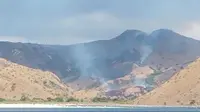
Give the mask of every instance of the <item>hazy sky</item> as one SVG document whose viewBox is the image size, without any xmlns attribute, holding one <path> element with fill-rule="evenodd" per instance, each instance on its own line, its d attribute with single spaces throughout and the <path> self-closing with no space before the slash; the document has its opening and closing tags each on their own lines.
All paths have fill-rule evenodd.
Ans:
<svg viewBox="0 0 200 112">
<path fill-rule="evenodd" d="M 156 29 L 162 28 L 166 28 L 171 29 L 184 35 L 192 37 L 200 40 L 200 0 L 0 0 L 0 40 L 18 41 L 25 42 L 32 42 L 52 44 L 69 44 L 89 41 L 103 39 L 108 39 L 114 37 L 122 32 L 127 29 L 137 29 L 142 30 L 149 33 Z"/>
</svg>

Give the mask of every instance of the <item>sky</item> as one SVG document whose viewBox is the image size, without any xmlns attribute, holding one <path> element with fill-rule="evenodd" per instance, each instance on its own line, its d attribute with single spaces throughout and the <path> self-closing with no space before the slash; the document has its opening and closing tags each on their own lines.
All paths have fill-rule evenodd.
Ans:
<svg viewBox="0 0 200 112">
<path fill-rule="evenodd" d="M 200 10 L 199 3 L 200 5 L 200 0 L 0 0 L 0 41 L 24 42 L 28 42 L 46 44 L 60 44 L 65 45 L 77 43 L 108 39 L 115 37 L 120 34 L 124 31 L 128 29 L 134 29 L 141 30 L 145 32 L 149 33 L 156 29 L 165 28 L 173 30 L 179 33 L 192 38 L 200 40 Z"/>
</svg>

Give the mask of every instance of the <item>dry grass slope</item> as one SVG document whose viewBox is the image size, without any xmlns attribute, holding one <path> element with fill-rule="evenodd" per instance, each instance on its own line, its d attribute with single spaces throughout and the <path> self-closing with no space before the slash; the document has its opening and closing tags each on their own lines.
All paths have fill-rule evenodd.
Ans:
<svg viewBox="0 0 200 112">
<path fill-rule="evenodd" d="M 42 99 L 46 100 L 48 97 L 55 98 L 61 96 L 65 96 L 68 94 L 69 96 L 70 91 L 73 91 L 70 88 L 62 83 L 61 82 L 57 76 L 52 73 L 47 71 L 44 71 L 46 72 L 37 69 L 33 69 L 20 65 L 13 63 L 1 58 L 0 61 L 0 98 L 2 98 L 12 100 L 19 100 L 24 96 L 29 98 L 30 99 Z"/>
<path fill-rule="evenodd" d="M 191 64 L 187 67 L 176 74 L 168 81 L 159 87 L 148 93 L 134 100 L 134 104 L 147 105 L 200 105 L 200 63 L 200 59 L 197 59 L 196 61 Z"/>
</svg>

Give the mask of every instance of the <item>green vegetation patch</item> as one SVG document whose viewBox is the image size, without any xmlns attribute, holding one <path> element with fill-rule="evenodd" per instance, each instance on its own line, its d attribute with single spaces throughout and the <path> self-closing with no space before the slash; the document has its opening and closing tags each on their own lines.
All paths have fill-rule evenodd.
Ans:
<svg viewBox="0 0 200 112">
<path fill-rule="evenodd" d="M 64 102 L 64 98 L 60 97 L 56 97 L 58 98 L 53 99 L 53 101 L 58 102 Z"/>
<path fill-rule="evenodd" d="M 92 102 L 107 102 L 111 100 L 107 98 L 106 98 L 94 97 L 92 100 Z"/>
<path fill-rule="evenodd" d="M 156 84 L 154 79 L 156 79 L 154 78 L 162 73 L 163 72 L 154 70 L 154 73 L 150 74 L 146 79 L 146 83 L 150 85 L 155 85 Z"/>
<path fill-rule="evenodd" d="M 63 97 L 58 97 L 53 99 L 49 97 L 48 99 L 47 97 L 47 101 L 50 102 L 79 102 L 79 100 L 75 98 L 71 97 L 67 98 Z M 82 101 L 81 99 L 80 102 Z"/>
<path fill-rule="evenodd" d="M 23 94 L 20 99 L 20 101 L 30 101 L 29 97 L 24 94 Z"/>
<path fill-rule="evenodd" d="M 67 102 L 79 102 L 79 100 L 75 98 L 71 97 L 68 98 L 64 101 Z"/>
<path fill-rule="evenodd" d="M 0 102 L 2 102 L 7 101 L 5 99 L 1 98 L 0 97 Z"/>
<path fill-rule="evenodd" d="M 130 102 L 130 99 L 124 99 L 116 98 L 114 99 L 102 97 L 96 97 L 92 99 L 92 102 L 97 103 L 103 103 L 101 102 L 106 103 L 110 103 L 113 102 L 111 103 L 123 104 L 127 104 L 129 100 Z"/>
</svg>

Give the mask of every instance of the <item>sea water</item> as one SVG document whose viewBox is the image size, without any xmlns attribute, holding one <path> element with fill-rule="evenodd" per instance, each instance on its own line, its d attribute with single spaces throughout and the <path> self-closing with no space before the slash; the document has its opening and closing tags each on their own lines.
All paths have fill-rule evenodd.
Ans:
<svg viewBox="0 0 200 112">
<path fill-rule="evenodd" d="M 37 112 L 35 111 L 40 112 L 200 112 L 200 108 L 191 108 L 175 107 L 167 107 L 169 108 L 163 107 L 153 107 L 149 108 L 145 107 L 138 107 L 130 108 L 132 107 L 118 108 L 114 107 L 114 108 L 85 108 L 86 107 L 82 108 L 78 108 L 75 107 L 71 108 L 1 108 L 0 111 L 3 112 L 9 111 L 16 112 L 20 112 L 24 111 L 29 112 Z"/>
<path fill-rule="evenodd" d="M 67 108 L 48 109 L 50 110 L 45 109 L 43 110 L 39 109 L 38 111 L 56 112 L 65 112 L 63 111 L 70 112 L 199 112 L 200 110 L 196 108 L 161 108 L 163 107 L 159 108 L 144 108 L 146 107 L 138 108 L 130 108 L 127 107 L 123 108 Z"/>
<path fill-rule="evenodd" d="M 165 106 L 61 106 L 63 107 L 59 106 L 41 107 L 43 106 L 37 107 L 29 107 L 27 106 L 23 107 L 21 106 L 17 107 L 13 107 L 11 108 L 7 106 L 8 107 L 2 107 L 0 104 L 0 112 L 12 111 L 13 112 L 20 112 L 24 111 L 29 112 L 64 112 L 200 112 L 200 107 L 194 107 L 196 106 L 191 107 L 191 106 L 186 107 Z"/>
</svg>

